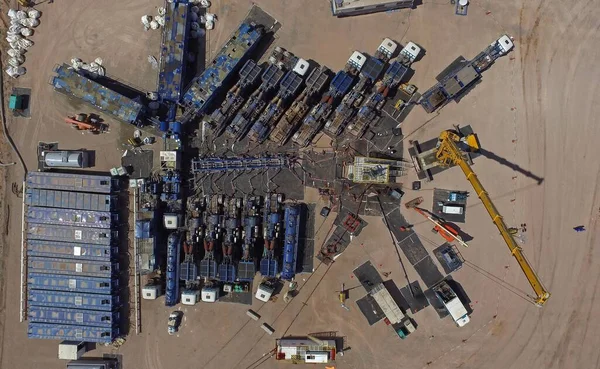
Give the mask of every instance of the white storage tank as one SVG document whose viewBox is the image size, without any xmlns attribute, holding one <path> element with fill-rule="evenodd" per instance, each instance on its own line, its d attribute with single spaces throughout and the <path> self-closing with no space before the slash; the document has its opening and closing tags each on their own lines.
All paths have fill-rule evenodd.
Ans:
<svg viewBox="0 0 600 369">
<path fill-rule="evenodd" d="M 201 297 L 203 302 L 210 302 L 208 303 L 216 302 L 219 296 L 219 292 L 218 288 L 214 287 L 203 287 L 202 290 L 202 295 Z"/>
<path fill-rule="evenodd" d="M 181 294 L 181 303 L 184 305 L 195 305 L 200 299 L 200 291 L 198 290 L 183 290 Z"/>
<path fill-rule="evenodd" d="M 143 287 L 142 292 L 142 298 L 148 300 L 154 300 L 158 298 L 158 297 L 162 295 L 162 289 L 160 285 L 147 285 Z"/>
<path fill-rule="evenodd" d="M 52 151 L 48 152 L 43 152 L 44 162 L 47 167 L 52 168 L 59 168 L 63 167 L 72 168 L 82 168 L 87 167 L 88 163 L 87 157 L 87 153 L 82 151 Z"/>
</svg>

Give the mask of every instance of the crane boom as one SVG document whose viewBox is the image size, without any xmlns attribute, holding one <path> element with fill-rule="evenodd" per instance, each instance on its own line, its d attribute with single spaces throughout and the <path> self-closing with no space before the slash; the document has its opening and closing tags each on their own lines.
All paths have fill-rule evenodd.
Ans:
<svg viewBox="0 0 600 369">
<path fill-rule="evenodd" d="M 489 214 L 504 240 L 513 256 L 514 256 L 536 294 L 534 301 L 537 305 L 542 306 L 550 296 L 550 293 L 545 289 L 540 280 L 523 253 L 521 248 L 516 242 L 509 230 L 502 217 L 497 210 L 490 197 L 467 161 L 458 145 L 459 142 L 464 142 L 471 148 L 478 148 L 478 144 L 474 135 L 468 135 L 465 140 L 460 136 L 452 131 L 445 131 L 440 134 L 437 148 L 436 159 L 444 166 L 449 166 L 454 164 L 460 167 Z"/>
</svg>

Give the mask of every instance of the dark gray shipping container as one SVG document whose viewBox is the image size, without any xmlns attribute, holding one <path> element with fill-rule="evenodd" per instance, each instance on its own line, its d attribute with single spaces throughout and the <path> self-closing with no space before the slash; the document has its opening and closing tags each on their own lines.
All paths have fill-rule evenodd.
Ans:
<svg viewBox="0 0 600 369">
<path fill-rule="evenodd" d="M 118 196 L 114 195 L 86 193 L 38 189 L 27 189 L 25 196 L 26 205 L 33 206 L 59 208 L 98 211 L 114 211 L 118 210 Z"/>
<path fill-rule="evenodd" d="M 86 174 L 59 173 L 55 172 L 28 172 L 26 179 L 26 184 L 27 188 L 47 189 L 67 191 L 73 191 L 99 193 L 110 193 L 119 190 L 119 180 L 110 176 L 102 176 Z"/>
<path fill-rule="evenodd" d="M 117 214 L 104 211 L 91 211 L 72 209 L 39 207 L 35 206 L 30 206 L 27 210 L 27 221 L 31 223 L 37 223 L 57 225 L 89 227 L 96 228 L 110 228 L 118 225 L 119 218 Z"/>
<path fill-rule="evenodd" d="M 56 258 L 74 259 L 81 260 L 95 260 L 104 261 L 118 258 L 118 246 L 98 245 L 42 240 L 32 240 L 27 240 L 27 256 L 38 256 Z"/>
<path fill-rule="evenodd" d="M 34 239 L 43 240 L 68 242 L 81 243 L 86 243 L 102 245 L 110 245 L 115 243 L 118 239 L 118 231 L 108 230 L 109 229 L 90 228 L 70 226 L 63 226 L 43 224 L 29 223 L 26 228 L 27 235 L 28 240 Z"/>
<path fill-rule="evenodd" d="M 85 261 L 79 260 L 39 257 L 28 257 L 28 271 L 34 273 L 48 273 L 72 276 L 83 276 L 104 277 L 109 278 L 118 274 L 119 270 L 119 266 L 118 262 L 104 261 Z"/>
<path fill-rule="evenodd" d="M 47 290 L 73 292 L 101 294 L 107 295 L 115 292 L 119 290 L 119 282 L 118 278 L 93 277 L 63 275 L 39 273 L 32 272 L 27 274 L 28 280 L 28 290 Z"/>
</svg>

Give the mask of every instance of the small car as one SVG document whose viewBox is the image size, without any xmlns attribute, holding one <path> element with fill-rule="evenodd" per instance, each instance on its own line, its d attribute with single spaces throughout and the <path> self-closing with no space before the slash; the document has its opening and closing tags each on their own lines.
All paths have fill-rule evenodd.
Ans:
<svg viewBox="0 0 600 369">
<path fill-rule="evenodd" d="M 169 315 L 168 322 L 168 331 L 169 335 L 173 335 L 178 332 L 182 320 L 183 312 L 179 311 L 174 311 Z"/>
</svg>

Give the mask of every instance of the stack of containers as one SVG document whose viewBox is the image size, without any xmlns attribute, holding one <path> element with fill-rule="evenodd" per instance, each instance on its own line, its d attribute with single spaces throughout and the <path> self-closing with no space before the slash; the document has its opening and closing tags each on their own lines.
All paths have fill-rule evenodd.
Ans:
<svg viewBox="0 0 600 369">
<path fill-rule="evenodd" d="M 72 340 L 102 343 L 109 343 L 119 336 L 120 312 L 118 246 L 119 216 L 117 210 L 119 183 L 118 179 L 107 176 L 50 172 L 28 172 L 26 182 L 25 202 L 27 206 L 26 215 L 28 296 L 27 306 L 29 325 L 28 338 Z"/>
</svg>

